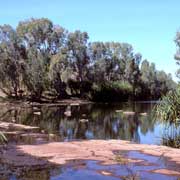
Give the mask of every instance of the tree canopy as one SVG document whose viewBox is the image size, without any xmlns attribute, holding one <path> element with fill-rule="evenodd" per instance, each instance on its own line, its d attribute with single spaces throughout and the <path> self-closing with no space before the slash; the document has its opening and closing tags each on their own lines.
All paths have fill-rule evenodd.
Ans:
<svg viewBox="0 0 180 180">
<path fill-rule="evenodd" d="M 41 100 L 46 93 L 56 98 L 65 98 L 73 96 L 103 101 L 137 99 L 156 99 L 165 94 L 176 86 L 170 74 L 167 74 L 163 71 L 159 71 L 155 68 L 155 64 L 149 62 L 143 59 L 142 54 L 134 52 L 132 45 L 127 43 L 113 42 L 90 42 L 89 37 L 87 32 L 82 32 L 78 30 L 71 32 L 58 25 L 54 25 L 49 19 L 43 18 L 39 19 L 31 19 L 20 22 L 15 29 L 8 25 L 0 26 L 0 89 L 10 97 L 23 98 L 30 98 L 33 100 Z M 176 45 L 180 44 L 180 36 L 178 33 L 176 39 Z M 180 59 L 178 51 L 175 59 Z"/>
</svg>

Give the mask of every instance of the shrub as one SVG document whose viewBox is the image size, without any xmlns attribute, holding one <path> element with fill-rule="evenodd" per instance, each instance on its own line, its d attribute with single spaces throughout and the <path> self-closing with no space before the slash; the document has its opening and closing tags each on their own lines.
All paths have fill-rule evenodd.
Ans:
<svg viewBox="0 0 180 180">
<path fill-rule="evenodd" d="M 108 82 L 100 84 L 101 85 L 94 84 L 92 88 L 93 88 L 92 96 L 92 100 L 95 101 L 107 102 L 112 101 L 126 101 L 131 97 L 133 93 L 133 89 L 131 85 L 130 84 L 126 82 L 121 82 L 118 81 L 114 82 Z"/>
</svg>

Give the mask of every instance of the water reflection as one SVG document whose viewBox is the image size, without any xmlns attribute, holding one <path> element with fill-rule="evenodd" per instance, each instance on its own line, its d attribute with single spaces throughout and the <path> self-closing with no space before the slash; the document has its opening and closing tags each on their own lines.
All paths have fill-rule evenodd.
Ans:
<svg viewBox="0 0 180 180">
<path fill-rule="evenodd" d="M 157 180 L 161 179 L 166 180 L 176 180 L 179 178 L 175 175 L 168 175 L 155 172 L 153 171 L 158 169 L 173 170 L 177 172 L 179 171 L 176 168 L 176 164 L 171 163 L 167 163 L 167 159 L 166 158 L 149 155 L 136 151 L 116 151 L 115 153 L 117 158 L 116 159 L 116 164 L 104 165 L 103 162 L 92 160 L 74 160 L 68 161 L 65 165 L 60 167 L 56 166 L 50 168 L 38 169 L 34 169 L 13 168 L 10 174 L 2 175 L 0 170 L 0 179 L 3 180 L 61 180 L 78 180 L 76 179 L 83 180 L 90 180 L 94 179 L 99 180 L 120 180 L 118 179 L 125 180 L 138 180 L 143 179 L 152 180 Z M 132 163 L 129 159 L 134 160 Z"/>
<path fill-rule="evenodd" d="M 54 177 L 61 174 L 61 169 L 60 167 L 42 168 L 33 169 L 26 167 L 27 168 L 17 167 L 8 167 L 8 169 L 3 167 L 0 168 L 0 178 L 2 180 L 50 180 Z M 4 170 L 1 169 L 2 168 L 4 168 Z"/>
<path fill-rule="evenodd" d="M 106 104 L 105 105 L 99 104 L 93 104 L 78 106 L 63 106 L 51 107 L 43 106 L 28 108 L 21 108 L 9 109 L 1 111 L 1 120 L 8 121 L 25 124 L 27 125 L 38 126 L 43 130 L 48 133 L 54 133 L 61 137 L 59 138 L 65 141 L 69 140 L 78 139 L 118 139 L 129 140 L 140 143 L 159 144 L 161 141 L 161 135 L 162 125 L 160 122 L 154 121 L 151 117 L 151 112 L 154 104 L 148 103 L 141 103 L 127 104 Z M 144 113 L 143 115 L 140 113 Z M 123 113 L 128 112 L 130 113 Z"/>
</svg>

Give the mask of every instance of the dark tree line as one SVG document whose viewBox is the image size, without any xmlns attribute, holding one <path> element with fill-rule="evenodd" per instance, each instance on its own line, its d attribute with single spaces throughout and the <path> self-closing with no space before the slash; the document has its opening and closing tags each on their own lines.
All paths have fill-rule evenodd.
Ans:
<svg viewBox="0 0 180 180">
<path fill-rule="evenodd" d="M 78 30 L 74 32 L 69 32 L 65 29 L 59 26 L 55 25 L 48 19 L 43 18 L 41 19 L 31 19 L 26 21 L 20 22 L 15 29 L 8 25 L 0 26 L 0 89 L 10 97 L 21 98 L 30 98 L 39 101 L 42 97 L 67 98 L 72 96 L 91 99 L 91 100 L 106 101 L 136 99 L 156 99 L 165 94 L 176 86 L 172 79 L 171 75 L 164 72 L 156 70 L 155 64 L 150 63 L 146 60 L 142 60 L 141 54 L 133 52 L 133 47 L 129 43 L 109 42 L 89 42 L 89 38 L 87 33 Z"/>
</svg>

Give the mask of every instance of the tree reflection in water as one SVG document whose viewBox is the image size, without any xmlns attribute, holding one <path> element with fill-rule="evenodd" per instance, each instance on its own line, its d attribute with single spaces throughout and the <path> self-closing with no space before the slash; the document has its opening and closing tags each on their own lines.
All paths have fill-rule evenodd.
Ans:
<svg viewBox="0 0 180 180">
<path fill-rule="evenodd" d="M 54 133 L 60 136 L 61 140 L 84 139 L 117 139 L 130 140 L 135 142 L 142 143 L 142 137 L 148 139 L 149 132 L 153 134 L 154 130 L 159 131 L 156 127 L 159 122 L 154 121 L 151 117 L 151 112 L 154 104 L 148 103 L 135 103 L 129 104 L 125 103 L 123 104 L 93 104 L 77 106 L 69 106 L 68 109 L 71 113 L 67 116 L 63 113 L 67 110 L 67 106 L 59 106 L 53 107 L 43 106 L 28 108 L 22 108 L 7 110 L 6 113 L 1 112 L 1 120 L 6 120 L 27 125 L 38 126 L 46 132 L 49 133 Z M 122 113 L 127 111 L 132 112 L 136 112 L 133 114 L 128 114 Z M 139 113 L 143 113 L 146 112 L 148 116 L 143 116 Z"/>
</svg>

